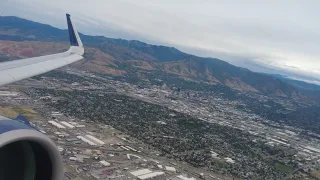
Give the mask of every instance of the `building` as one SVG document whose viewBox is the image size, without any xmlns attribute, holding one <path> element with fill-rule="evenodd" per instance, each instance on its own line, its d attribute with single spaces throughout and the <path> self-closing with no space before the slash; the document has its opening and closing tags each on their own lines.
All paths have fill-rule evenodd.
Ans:
<svg viewBox="0 0 320 180">
<path fill-rule="evenodd" d="M 73 129 L 74 127 L 74 126 L 64 121 L 59 122 L 69 128 Z"/>
<path fill-rule="evenodd" d="M 306 146 L 305 148 L 311 151 L 316 153 L 320 153 L 320 149 L 314 148 L 316 147 Z"/>
<path fill-rule="evenodd" d="M 134 171 L 130 173 L 138 179 L 143 180 L 160 180 L 164 179 L 164 177 L 165 173 L 163 172 L 152 172 L 151 170 L 147 169 L 142 169 L 135 171 Z"/>
<path fill-rule="evenodd" d="M 130 172 L 130 173 L 135 176 L 137 176 L 150 173 L 153 172 L 148 169 L 141 169 L 136 171 Z"/>
<path fill-rule="evenodd" d="M 54 121 L 48 121 L 48 123 L 49 123 L 56 127 L 61 129 L 65 129 L 65 127 L 58 123 Z"/>
<path fill-rule="evenodd" d="M 224 158 L 227 163 L 235 164 L 234 163 L 236 162 L 234 160 L 228 157 Z"/>
<path fill-rule="evenodd" d="M 100 164 L 101 164 L 106 167 L 107 167 L 111 165 L 110 163 L 104 160 L 100 161 L 99 160 Z"/>
<path fill-rule="evenodd" d="M 123 149 L 129 151 L 129 149 L 124 146 L 119 146 Z"/>
<path fill-rule="evenodd" d="M 126 146 L 126 148 L 131 150 L 135 152 L 137 152 L 137 150 L 129 146 Z"/>
<path fill-rule="evenodd" d="M 104 142 L 97 138 L 95 138 L 95 137 L 90 135 L 86 135 L 87 138 L 93 141 L 98 144 L 102 145 L 106 144 Z"/>
<path fill-rule="evenodd" d="M 192 177 L 193 178 L 189 178 L 183 175 L 178 175 L 176 179 L 179 180 L 196 180 L 196 179 Z"/>
<path fill-rule="evenodd" d="M 7 91 L 0 91 L 0 96 L 17 96 L 18 94 L 19 93 Z"/>
<path fill-rule="evenodd" d="M 164 179 L 164 174 L 166 173 L 162 172 L 153 172 L 151 173 L 145 174 L 137 177 L 138 179 L 143 180 L 148 180 L 150 179 L 155 180 L 159 180 Z"/>
<path fill-rule="evenodd" d="M 165 168 L 167 171 L 176 172 L 176 169 L 174 167 L 166 166 L 165 167 Z"/>
<path fill-rule="evenodd" d="M 127 154 L 127 158 L 131 160 L 132 159 L 140 159 L 142 158 L 137 155 L 131 154 Z"/>
<path fill-rule="evenodd" d="M 77 138 L 89 144 L 89 145 L 96 146 L 97 146 L 97 144 L 87 139 L 82 136 L 77 136 Z"/>
</svg>

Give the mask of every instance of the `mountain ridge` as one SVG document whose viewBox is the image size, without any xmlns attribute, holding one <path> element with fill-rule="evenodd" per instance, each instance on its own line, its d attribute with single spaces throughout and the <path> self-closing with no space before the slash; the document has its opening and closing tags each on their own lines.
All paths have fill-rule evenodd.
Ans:
<svg viewBox="0 0 320 180">
<path fill-rule="evenodd" d="M 169 47 L 158 45 L 151 45 L 140 41 L 109 38 L 102 36 L 93 36 L 85 35 L 80 33 L 80 37 L 86 47 L 85 60 L 72 65 L 81 69 L 104 74 L 116 76 L 133 76 L 139 80 L 138 76 L 148 80 L 148 73 L 159 74 L 166 76 L 174 76 L 183 80 L 214 85 L 220 84 L 235 89 L 247 91 L 257 92 L 285 97 L 295 98 L 304 96 L 302 92 L 295 86 L 279 78 L 260 73 L 256 73 L 244 68 L 236 66 L 222 60 L 215 58 L 205 58 L 185 53 L 173 47 Z M 61 46 L 60 50 L 64 50 L 67 46 L 60 45 L 67 42 L 68 38 L 67 30 L 63 30 L 39 23 L 11 16 L 0 16 L 0 40 L 12 41 L 28 46 L 26 41 L 54 42 L 57 46 Z M 37 55 L 38 48 L 44 50 L 42 46 L 38 46 L 33 49 Z M 2 50 L 9 47 L 0 48 L 0 52 L 7 53 Z M 56 46 L 55 49 L 60 49 Z"/>
</svg>

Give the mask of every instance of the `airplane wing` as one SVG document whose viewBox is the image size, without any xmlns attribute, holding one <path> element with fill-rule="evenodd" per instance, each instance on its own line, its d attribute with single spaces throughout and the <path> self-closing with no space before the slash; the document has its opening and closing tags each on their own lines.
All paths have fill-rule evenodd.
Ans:
<svg viewBox="0 0 320 180">
<path fill-rule="evenodd" d="M 69 14 L 66 14 L 67 21 L 69 34 L 70 43 L 71 45 L 68 51 L 61 53 L 44 56 L 24 59 L 17 60 L 0 63 L 0 86 L 14 82 L 44 73 L 61 67 L 72 63 L 79 60 L 83 59 L 84 50 L 83 45 L 76 29 L 76 28 L 72 22 Z"/>
</svg>

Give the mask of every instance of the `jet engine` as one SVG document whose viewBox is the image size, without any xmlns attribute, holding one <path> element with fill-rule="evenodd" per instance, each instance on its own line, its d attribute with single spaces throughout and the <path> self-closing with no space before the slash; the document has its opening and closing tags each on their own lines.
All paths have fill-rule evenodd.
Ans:
<svg viewBox="0 0 320 180">
<path fill-rule="evenodd" d="M 47 136 L 35 129 L 27 123 L 10 119 L 0 116 L 0 180 L 59 180 L 63 179 L 63 166 L 60 154 L 55 144 Z"/>
</svg>

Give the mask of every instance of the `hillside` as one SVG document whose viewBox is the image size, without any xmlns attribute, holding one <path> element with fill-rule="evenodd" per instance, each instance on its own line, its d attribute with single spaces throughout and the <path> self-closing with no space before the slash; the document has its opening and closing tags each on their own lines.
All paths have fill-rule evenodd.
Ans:
<svg viewBox="0 0 320 180">
<path fill-rule="evenodd" d="M 85 70 L 97 73 L 110 75 L 123 78 L 134 81 L 151 82 L 157 79 L 168 81 L 177 86 L 184 86 L 183 82 L 199 83 L 213 86 L 215 85 L 224 86 L 240 90 L 265 93 L 285 97 L 290 97 L 295 98 L 302 97 L 301 91 L 294 85 L 284 81 L 280 78 L 253 72 L 247 69 L 235 66 L 221 60 L 213 58 L 205 58 L 199 57 L 182 52 L 175 48 L 171 47 L 152 45 L 137 41 L 131 41 L 120 39 L 115 39 L 98 36 L 91 36 L 80 34 L 84 44 L 86 47 L 85 60 L 73 64 L 72 66 Z M 9 60 L 20 57 L 29 57 L 63 51 L 68 47 L 68 34 L 66 30 L 61 30 L 48 25 L 41 24 L 16 17 L 0 17 L 0 59 L 5 60 Z"/>
</svg>

